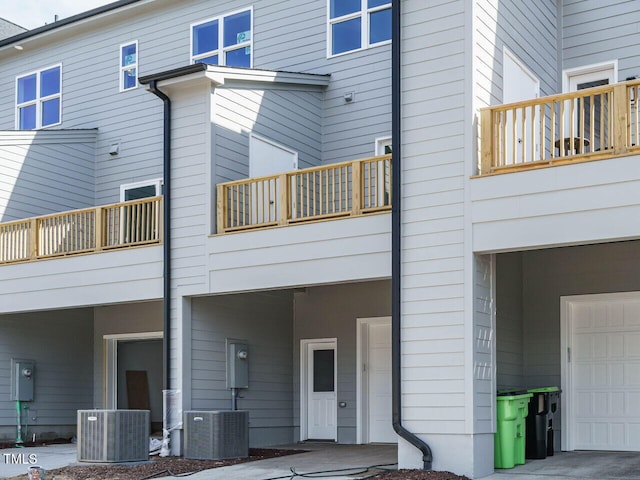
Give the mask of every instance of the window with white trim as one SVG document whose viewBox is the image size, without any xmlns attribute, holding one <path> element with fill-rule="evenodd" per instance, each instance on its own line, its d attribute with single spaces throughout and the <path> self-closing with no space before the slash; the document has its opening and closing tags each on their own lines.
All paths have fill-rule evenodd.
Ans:
<svg viewBox="0 0 640 480">
<path fill-rule="evenodd" d="M 377 156 L 391 154 L 392 152 L 392 137 L 383 137 L 381 138 L 377 138 L 375 142 L 375 155 Z"/>
<path fill-rule="evenodd" d="M 328 0 L 328 57 L 391 42 L 391 2 L 387 0 Z"/>
<path fill-rule="evenodd" d="M 138 84 L 137 79 L 138 55 L 138 41 L 134 41 L 120 46 L 120 67 L 119 72 L 120 78 L 119 82 L 120 86 L 120 92 L 137 88 Z"/>
<path fill-rule="evenodd" d="M 16 128 L 20 130 L 31 130 L 61 124 L 61 64 L 16 77 Z"/>
<path fill-rule="evenodd" d="M 204 63 L 212 65 L 220 65 L 251 68 L 252 64 L 252 8 L 234 12 L 191 25 L 191 63 Z"/>
<path fill-rule="evenodd" d="M 128 201 L 159 196 L 163 194 L 163 184 L 162 179 L 153 179 L 155 180 L 150 180 L 127 184 L 120 185 L 120 201 Z"/>
</svg>

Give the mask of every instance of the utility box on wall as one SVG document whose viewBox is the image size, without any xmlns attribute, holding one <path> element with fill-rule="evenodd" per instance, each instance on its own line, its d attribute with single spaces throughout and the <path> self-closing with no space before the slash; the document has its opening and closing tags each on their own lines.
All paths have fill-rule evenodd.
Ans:
<svg viewBox="0 0 640 480">
<path fill-rule="evenodd" d="M 238 388 L 248 388 L 248 359 L 249 355 L 247 342 L 241 340 L 227 339 L 227 388 L 231 389 Z"/>
<path fill-rule="evenodd" d="M 31 360 L 15 359 L 11 359 L 11 400 L 22 401 L 33 401 L 34 397 L 34 382 L 35 362 Z"/>
</svg>

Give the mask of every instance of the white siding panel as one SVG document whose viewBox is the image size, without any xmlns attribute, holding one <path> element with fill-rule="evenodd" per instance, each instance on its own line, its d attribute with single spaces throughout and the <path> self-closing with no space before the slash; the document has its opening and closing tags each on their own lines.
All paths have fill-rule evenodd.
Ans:
<svg viewBox="0 0 640 480">
<path fill-rule="evenodd" d="M 33 263 L 3 265 L 0 269 L 0 311 L 11 312 L 74 307 L 128 301 L 140 301 L 162 298 L 162 246 L 158 246 L 38 261 Z"/>
<path fill-rule="evenodd" d="M 364 217 L 323 222 L 228 235 L 211 236 L 206 243 L 209 259 L 210 292 L 219 292 L 268 288 L 382 278 L 390 277 L 390 214 L 380 214 Z"/>
<path fill-rule="evenodd" d="M 542 246 L 564 245 L 636 238 L 640 235 L 640 228 L 628 219 L 640 213 L 640 177 L 636 168 L 637 156 L 571 165 L 482 179 L 475 179 L 470 182 L 473 215 L 474 251 L 527 249 Z"/>
</svg>

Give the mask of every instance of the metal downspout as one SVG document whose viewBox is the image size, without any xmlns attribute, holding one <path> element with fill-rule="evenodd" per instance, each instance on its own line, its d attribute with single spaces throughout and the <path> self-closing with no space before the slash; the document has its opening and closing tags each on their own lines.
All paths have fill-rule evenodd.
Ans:
<svg viewBox="0 0 640 480">
<path fill-rule="evenodd" d="M 393 427 L 397 434 L 417 448 L 422 452 L 424 469 L 431 470 L 433 457 L 429 445 L 405 428 L 402 424 L 401 358 L 401 208 L 401 60 L 401 13 L 400 8 L 401 0 L 392 0 L 392 173 L 392 320 L 392 405 Z"/>
<path fill-rule="evenodd" d="M 164 105 L 163 128 L 163 178 L 164 230 L 163 249 L 164 253 L 163 264 L 163 365 L 164 376 L 163 383 L 163 390 L 167 390 L 171 389 L 170 380 L 170 331 L 171 323 L 170 319 L 171 303 L 170 291 L 171 283 L 171 222 L 170 207 L 171 205 L 170 198 L 171 136 L 171 101 L 169 97 L 157 88 L 157 80 L 151 80 L 149 83 L 149 90 L 163 101 Z"/>
</svg>

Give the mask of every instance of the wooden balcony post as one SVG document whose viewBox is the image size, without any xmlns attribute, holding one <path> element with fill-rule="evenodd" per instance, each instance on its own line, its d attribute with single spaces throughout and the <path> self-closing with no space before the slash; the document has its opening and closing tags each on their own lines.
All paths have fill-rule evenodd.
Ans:
<svg viewBox="0 0 640 480">
<path fill-rule="evenodd" d="M 29 235 L 28 258 L 31 260 L 35 260 L 38 255 L 38 237 L 39 239 L 38 230 L 38 222 L 37 218 L 33 218 L 30 220 Z"/>
<path fill-rule="evenodd" d="M 103 208 L 98 206 L 94 211 L 94 235 L 95 251 L 101 251 L 104 246 L 103 223 L 103 214 L 102 216 Z"/>
<path fill-rule="evenodd" d="M 216 209 L 217 213 L 216 218 L 216 232 L 219 234 L 224 232 L 226 227 L 225 224 L 225 218 L 227 218 L 226 206 L 225 197 L 224 187 L 221 183 L 216 186 Z"/>
<path fill-rule="evenodd" d="M 493 121 L 494 117 L 492 108 L 485 108 L 481 110 L 480 123 L 481 133 L 480 137 L 481 147 L 480 170 L 479 174 L 481 175 L 490 173 L 492 168 L 493 151 L 497 146 L 494 141 L 493 134 L 494 128 Z"/>
<path fill-rule="evenodd" d="M 158 240 L 160 244 L 164 243 L 164 197 L 162 196 L 157 203 L 156 208 L 157 208 L 156 213 L 156 217 L 158 220 L 157 231 L 156 235 Z"/>
<path fill-rule="evenodd" d="M 362 169 L 364 165 L 364 162 L 358 161 L 352 161 L 352 206 L 351 215 L 356 216 L 361 214 L 362 206 Z"/>
<path fill-rule="evenodd" d="M 613 138 L 614 154 L 622 154 L 628 152 L 629 145 L 627 145 L 627 133 L 630 127 L 629 121 L 628 110 L 629 104 L 628 91 L 626 83 L 614 84 L 613 92 L 614 100 L 614 113 Z"/>
<path fill-rule="evenodd" d="M 279 220 L 279 225 L 287 225 L 289 222 L 289 197 L 290 199 L 289 191 L 290 187 L 288 181 L 289 177 L 286 173 L 279 176 L 279 180 L 280 186 L 278 198 Z"/>
</svg>

